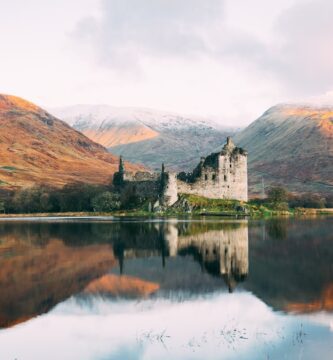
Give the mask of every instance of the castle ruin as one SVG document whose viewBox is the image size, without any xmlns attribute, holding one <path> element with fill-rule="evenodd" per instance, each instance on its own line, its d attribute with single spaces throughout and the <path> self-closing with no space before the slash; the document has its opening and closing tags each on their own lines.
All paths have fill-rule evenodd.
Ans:
<svg viewBox="0 0 333 360">
<path fill-rule="evenodd" d="M 114 252 L 119 262 L 119 269 L 121 274 L 125 266 L 125 261 L 131 259 L 153 257 L 157 257 L 161 256 L 163 269 L 166 265 L 166 258 L 172 258 L 180 256 L 192 256 L 195 261 L 200 263 L 201 269 L 210 275 L 223 278 L 228 287 L 229 291 L 232 292 L 238 283 L 242 282 L 247 278 L 249 270 L 248 222 L 247 220 L 233 220 L 219 225 L 219 227 L 214 229 L 199 227 L 195 231 L 191 231 L 191 225 L 174 222 L 170 223 L 157 223 L 153 224 L 155 230 L 158 236 L 149 239 L 145 233 L 145 240 L 139 240 L 132 235 L 128 241 L 123 241 L 121 245 L 117 244 L 114 245 Z M 171 262 L 168 266 L 172 266 Z"/>
<path fill-rule="evenodd" d="M 213 199 L 228 199 L 244 201 L 248 200 L 247 159 L 247 152 L 243 149 L 235 146 L 229 136 L 226 143 L 220 152 L 213 153 L 206 157 L 202 157 L 196 168 L 190 173 L 182 172 L 177 174 L 172 172 L 165 171 L 164 165 L 162 165 L 162 171 L 158 173 L 142 172 L 132 173 L 125 171 L 122 159 L 120 157 L 119 170 L 115 173 L 113 182 L 115 186 L 125 189 L 129 189 L 139 196 L 156 199 L 163 206 L 171 206 L 177 202 L 179 194 L 191 194 Z"/>
</svg>

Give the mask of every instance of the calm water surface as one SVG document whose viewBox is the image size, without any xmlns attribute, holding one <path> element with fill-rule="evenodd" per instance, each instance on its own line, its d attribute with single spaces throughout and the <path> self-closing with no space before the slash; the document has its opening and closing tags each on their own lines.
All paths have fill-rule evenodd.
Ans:
<svg viewBox="0 0 333 360">
<path fill-rule="evenodd" d="M 210 219 L 188 220 L 126 220 L 120 221 L 104 218 L 102 223 L 95 219 L 30 221 L 0 221 L 0 360 L 43 360 L 176 359 L 333 359 L 333 218 L 295 219 L 279 219 L 260 221 Z"/>
</svg>

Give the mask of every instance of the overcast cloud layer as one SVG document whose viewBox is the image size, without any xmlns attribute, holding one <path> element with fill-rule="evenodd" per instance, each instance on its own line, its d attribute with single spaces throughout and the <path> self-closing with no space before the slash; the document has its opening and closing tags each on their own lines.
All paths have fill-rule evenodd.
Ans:
<svg viewBox="0 0 333 360">
<path fill-rule="evenodd" d="M 333 2 L 329 0 L 198 0 L 75 0 L 69 2 L 59 0 L 56 5 L 44 4 L 43 0 L 31 0 L 27 9 L 23 0 L 13 0 L 1 6 L 5 10 L 0 13 L 0 39 L 2 46 L 0 61 L 1 92 L 18 94 L 45 106 L 57 106 L 78 103 L 106 103 L 112 105 L 149 107 L 200 115 L 212 116 L 229 125 L 244 125 L 252 121 L 269 107 L 280 102 L 311 101 L 333 103 L 333 20 Z"/>
</svg>

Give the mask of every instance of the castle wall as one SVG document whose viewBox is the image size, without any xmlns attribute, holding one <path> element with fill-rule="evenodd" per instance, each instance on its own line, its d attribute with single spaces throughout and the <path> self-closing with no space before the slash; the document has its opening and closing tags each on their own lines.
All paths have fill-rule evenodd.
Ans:
<svg viewBox="0 0 333 360">
<path fill-rule="evenodd" d="M 196 178 L 193 183 L 188 183 L 178 179 L 177 182 L 177 187 L 178 193 L 199 195 L 207 198 L 218 199 L 235 199 L 243 201 L 248 201 L 247 176 L 247 157 L 243 155 L 238 154 L 236 155 L 220 155 L 218 158 L 218 168 L 208 167 L 203 167 L 201 173 L 200 177 Z"/>
<path fill-rule="evenodd" d="M 123 176 L 124 181 L 143 182 L 159 181 L 160 177 L 160 173 L 140 172 L 133 173 L 129 172 L 125 172 Z"/>
<path fill-rule="evenodd" d="M 231 156 L 227 155 L 219 157 L 219 177 L 220 183 L 222 190 L 222 197 L 229 199 L 235 199 L 244 201 L 248 201 L 248 190 L 247 167 L 247 156 L 239 154 Z"/>
<path fill-rule="evenodd" d="M 170 206 L 177 202 L 178 198 L 178 193 L 177 178 L 175 173 L 166 173 L 165 176 L 165 181 L 163 191 L 161 198 L 162 204 L 166 206 Z"/>
<path fill-rule="evenodd" d="M 124 191 L 131 191 L 137 195 L 137 196 L 144 197 L 150 197 L 154 198 L 159 194 L 160 190 L 160 182 L 158 181 L 150 180 L 147 180 L 143 181 L 125 181 L 124 185 L 123 186 Z"/>
<path fill-rule="evenodd" d="M 134 174 L 124 171 L 122 159 L 120 159 L 119 172 L 114 175 L 114 183 L 126 189 L 133 191 L 136 195 L 143 197 L 153 197 L 158 198 L 162 206 L 172 206 L 178 199 L 178 194 L 191 194 L 213 199 L 230 199 L 244 201 L 248 201 L 247 157 L 247 153 L 242 149 L 235 146 L 229 137 L 221 152 L 217 153 L 213 153 L 205 158 L 201 158 L 200 162 L 196 169 L 190 174 L 181 173 L 178 178 L 176 174 L 164 172 L 164 164 L 161 173 L 138 172 Z"/>
</svg>

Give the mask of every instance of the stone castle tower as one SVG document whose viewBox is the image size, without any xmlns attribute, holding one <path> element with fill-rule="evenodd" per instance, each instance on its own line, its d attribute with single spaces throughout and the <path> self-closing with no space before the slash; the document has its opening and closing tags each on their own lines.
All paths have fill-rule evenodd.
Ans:
<svg viewBox="0 0 333 360">
<path fill-rule="evenodd" d="M 201 158 L 200 162 L 191 174 L 182 173 L 178 174 L 178 192 L 181 193 L 198 195 L 209 198 L 222 199 L 231 199 L 244 201 L 248 201 L 247 155 L 247 152 L 241 148 L 235 146 L 229 136 L 226 143 L 220 152 L 213 153 L 205 158 Z"/>
<path fill-rule="evenodd" d="M 202 157 L 199 163 L 193 172 L 187 173 L 183 172 L 179 173 L 166 172 L 163 164 L 161 173 L 139 172 L 135 174 L 129 173 L 125 171 L 122 159 L 120 159 L 119 170 L 114 176 L 114 184 L 123 187 L 131 187 L 139 196 L 146 197 L 153 197 L 158 198 L 161 204 L 165 206 L 172 206 L 177 200 L 179 194 L 191 194 L 213 199 L 230 199 L 244 201 L 248 200 L 247 156 L 247 152 L 241 148 L 235 146 L 229 136 L 226 143 L 220 152 L 213 153 L 206 157 Z"/>
</svg>

